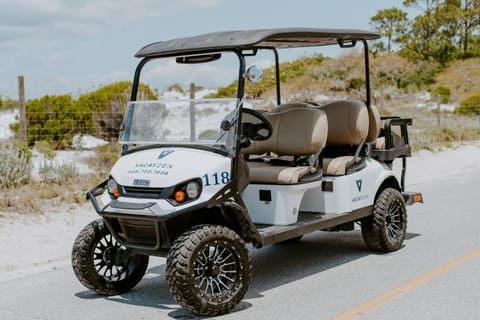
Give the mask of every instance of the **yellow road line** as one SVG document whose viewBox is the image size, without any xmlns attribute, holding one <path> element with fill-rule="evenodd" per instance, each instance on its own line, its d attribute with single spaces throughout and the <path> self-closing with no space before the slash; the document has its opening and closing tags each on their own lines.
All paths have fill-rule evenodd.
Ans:
<svg viewBox="0 0 480 320">
<path fill-rule="evenodd" d="M 351 320 L 368 313 L 374 310 L 396 298 L 434 279 L 455 269 L 473 259 L 480 257 L 480 248 L 477 249 L 460 258 L 452 261 L 430 272 L 420 276 L 408 282 L 403 285 L 375 298 L 364 303 L 336 317 L 335 320 Z"/>
</svg>

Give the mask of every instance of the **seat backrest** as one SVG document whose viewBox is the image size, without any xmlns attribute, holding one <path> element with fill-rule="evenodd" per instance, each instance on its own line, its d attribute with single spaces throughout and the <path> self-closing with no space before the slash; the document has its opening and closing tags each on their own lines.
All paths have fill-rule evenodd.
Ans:
<svg viewBox="0 0 480 320">
<path fill-rule="evenodd" d="M 328 130 L 327 145 L 359 145 L 367 138 L 369 127 L 369 117 L 367 107 L 363 102 L 355 100 L 340 100 L 316 107 L 321 110 L 322 110 L 326 113 L 328 121 Z"/>
<path fill-rule="evenodd" d="M 269 152 L 276 153 L 282 155 L 298 155 L 302 156 L 315 154 L 324 148 L 326 142 L 328 129 L 328 123 L 326 115 L 324 111 L 318 109 L 308 108 L 291 108 L 286 110 L 273 112 L 262 113 L 272 125 L 273 129 L 271 137 L 266 140 L 253 142 L 251 146 L 241 151 L 246 154 L 263 154 Z"/>
<path fill-rule="evenodd" d="M 307 103 L 300 102 L 298 103 L 287 103 L 276 106 L 272 109 L 272 112 L 280 112 L 292 109 L 307 108 L 315 108 L 318 106 Z"/>
<path fill-rule="evenodd" d="M 375 143 L 377 139 L 379 136 L 381 128 L 381 120 L 380 115 L 376 106 L 372 105 L 368 109 L 369 123 L 368 134 L 366 140 L 367 143 Z"/>
</svg>

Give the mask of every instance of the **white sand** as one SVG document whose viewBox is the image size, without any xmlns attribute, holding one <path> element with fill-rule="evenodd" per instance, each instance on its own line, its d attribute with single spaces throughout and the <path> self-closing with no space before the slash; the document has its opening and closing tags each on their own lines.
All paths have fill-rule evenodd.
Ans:
<svg viewBox="0 0 480 320">
<path fill-rule="evenodd" d="M 39 272 L 69 265 L 70 253 L 73 242 L 79 231 L 88 223 L 98 217 L 88 203 L 81 207 L 71 212 L 66 208 L 56 208 L 55 212 L 46 212 L 40 215 L 14 215 L 0 216 L 0 277 L 0 281 L 20 277 L 26 274 Z M 409 186 L 415 191 L 421 191 L 417 186 L 421 183 L 443 179 L 447 177 L 480 168 L 480 143 L 474 143 L 440 152 L 421 151 L 408 161 L 407 190 Z"/>
<path fill-rule="evenodd" d="M 0 281 L 18 277 L 27 274 L 49 270 L 68 265 L 69 261 L 70 251 L 76 236 L 85 225 L 98 217 L 88 203 L 80 208 L 70 212 L 67 208 L 56 208 L 61 212 L 48 212 L 41 214 L 23 214 L 0 216 L 0 252 Z"/>
<path fill-rule="evenodd" d="M 434 180 L 439 180 L 475 169 L 480 168 L 480 142 L 460 145 L 454 149 L 449 149 L 445 151 L 437 152 L 433 152 L 422 150 L 409 159 L 407 165 L 407 176 L 406 178 L 407 186 Z"/>
<path fill-rule="evenodd" d="M 7 139 L 8 139 L 14 136 L 13 132 L 10 128 L 10 124 L 11 124 L 15 123 L 15 119 L 16 117 L 19 113 L 18 109 L 13 109 L 15 110 L 9 110 L 0 112 L 0 140 Z"/>
</svg>

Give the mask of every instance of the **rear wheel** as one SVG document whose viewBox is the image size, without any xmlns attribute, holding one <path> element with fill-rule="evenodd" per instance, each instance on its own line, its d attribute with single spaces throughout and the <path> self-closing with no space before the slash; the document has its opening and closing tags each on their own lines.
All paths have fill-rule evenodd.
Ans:
<svg viewBox="0 0 480 320">
<path fill-rule="evenodd" d="M 367 246 L 371 249 L 383 252 L 389 252 L 397 250 L 401 247 L 406 235 L 407 219 L 407 215 L 405 203 L 402 195 L 398 190 L 391 188 L 386 188 L 379 195 L 375 202 L 372 215 L 363 219 L 361 222 L 362 235 Z"/>
<path fill-rule="evenodd" d="M 186 232 L 175 240 L 167 256 L 166 275 L 169 289 L 177 302 L 185 308 L 196 314 L 213 316 L 228 312 L 241 301 L 250 284 L 252 276 L 252 264 L 245 243 L 234 231 L 222 226 L 206 225 Z"/>
<path fill-rule="evenodd" d="M 99 294 L 106 295 L 113 295 L 123 293 L 132 289 L 142 278 L 146 271 L 148 265 L 149 257 L 145 255 L 132 254 L 128 252 L 126 248 L 120 245 L 111 234 L 101 218 L 88 224 L 78 235 L 74 243 L 72 251 L 72 265 L 75 275 L 82 284 L 89 289 Z"/>
</svg>

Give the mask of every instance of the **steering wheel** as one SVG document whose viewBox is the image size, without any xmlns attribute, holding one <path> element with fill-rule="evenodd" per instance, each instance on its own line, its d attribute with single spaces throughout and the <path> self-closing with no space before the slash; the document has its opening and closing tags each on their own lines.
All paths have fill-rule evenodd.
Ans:
<svg viewBox="0 0 480 320">
<path fill-rule="evenodd" d="M 242 110 L 243 113 L 248 114 L 252 116 L 260 121 L 259 123 L 243 122 L 242 120 L 242 133 L 243 137 L 255 141 L 260 141 L 268 139 L 272 135 L 273 129 L 271 124 L 264 115 L 260 112 L 256 110 L 244 108 Z"/>
</svg>

